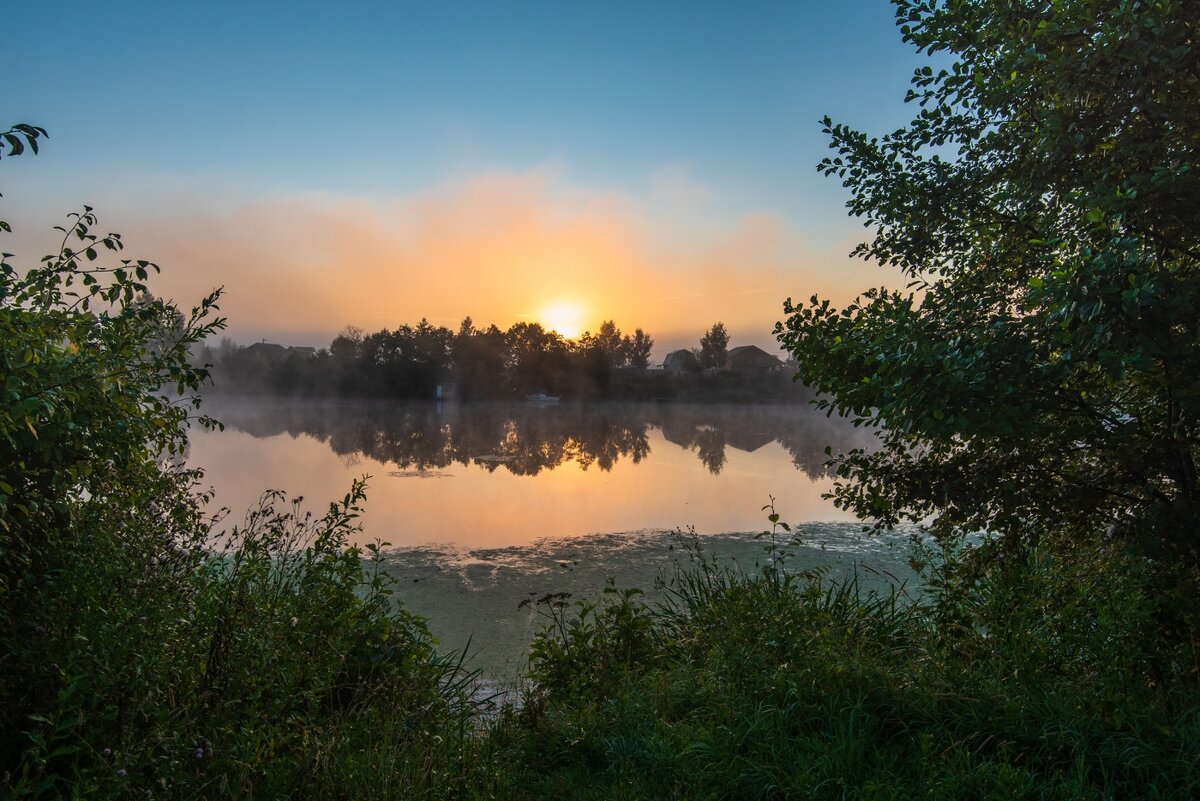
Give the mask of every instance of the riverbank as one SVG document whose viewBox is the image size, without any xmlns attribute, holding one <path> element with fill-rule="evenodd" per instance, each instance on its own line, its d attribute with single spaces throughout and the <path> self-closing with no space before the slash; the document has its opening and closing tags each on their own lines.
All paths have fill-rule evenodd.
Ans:
<svg viewBox="0 0 1200 801">
<path fill-rule="evenodd" d="M 517 605 L 545 626 L 532 640 L 528 668 L 512 684 L 485 680 L 458 656 L 437 651 L 427 625 L 402 603 L 409 589 L 384 552 L 349 546 L 361 496 L 354 491 L 322 519 L 307 519 L 282 496 L 270 496 L 218 553 L 165 540 L 137 503 L 83 507 L 74 527 L 60 536 L 70 555 L 19 624 L 26 634 L 6 657 L 25 681 L 4 691 L 25 716 L 7 725 L 3 791 L 12 797 L 561 799 L 760 798 L 1185 798 L 1200 790 L 1194 744 L 1200 737 L 1196 658 L 1187 641 L 1164 639 L 1159 610 L 1143 591 L 1136 560 L 1051 542 L 1004 567 L 969 571 L 970 559 L 929 574 L 922 594 L 867 587 L 866 572 L 807 571 L 768 549 L 756 563 L 698 553 L 675 561 L 655 597 L 616 583 L 593 600 L 534 590 Z M 519 698 L 496 696 L 492 688 L 521 690 Z"/>
<path fill-rule="evenodd" d="M 635 595 L 616 593 L 601 607 L 559 612 L 556 629 L 535 643 L 531 674 L 538 682 L 525 706 L 488 736 L 510 749 L 506 764 L 518 765 L 526 798 L 1051 798 L 1187 798 L 1200 788 L 1194 744 L 1200 732 L 1194 656 L 1152 652 L 1158 645 L 1138 632 L 1138 619 L 1150 613 L 1124 565 L 1068 565 L 1046 549 L 1007 573 L 984 576 L 969 592 L 916 605 L 889 594 L 863 594 L 854 580 L 831 583 L 771 573 L 746 574 L 703 563 L 685 573 L 664 607 L 648 610 Z"/>
<path fill-rule="evenodd" d="M 519 683 L 526 672 L 530 641 L 547 625 L 534 600 L 560 594 L 571 602 L 601 600 L 610 581 L 621 587 L 638 587 L 650 605 L 666 597 L 680 571 L 690 566 L 697 550 L 720 564 L 754 573 L 770 560 L 761 535 L 754 532 L 733 532 L 700 536 L 681 531 L 647 530 L 540 540 L 530 544 L 495 547 L 424 546 L 388 549 L 383 554 L 383 569 L 397 581 L 397 592 L 408 609 L 424 618 L 442 650 L 467 650 L 466 664 L 490 680 L 506 684 Z M 787 537 L 787 567 L 793 571 L 818 571 L 828 580 L 840 580 L 857 572 L 865 588 L 883 591 L 902 585 L 914 592 L 919 579 L 908 564 L 909 530 L 873 537 L 864 536 L 858 523 L 812 523 L 799 525 Z"/>
</svg>

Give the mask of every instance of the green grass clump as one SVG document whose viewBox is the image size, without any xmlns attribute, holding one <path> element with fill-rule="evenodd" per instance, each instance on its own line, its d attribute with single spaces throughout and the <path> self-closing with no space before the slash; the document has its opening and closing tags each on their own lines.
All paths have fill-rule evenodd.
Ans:
<svg viewBox="0 0 1200 801">
<path fill-rule="evenodd" d="M 664 606 L 652 610 L 627 591 L 573 610 L 548 598 L 553 626 L 533 645 L 531 673 L 538 682 L 524 709 L 506 719 L 496 735 L 522 767 L 529 798 L 931 798 L 1185 798 L 1200 791 L 1195 743 L 1200 741 L 1200 694 L 1182 648 L 1166 655 L 1150 634 L 1156 610 L 1139 592 L 1132 565 L 1110 559 L 1098 574 L 1095 564 L 1067 563 L 1047 550 L 1033 553 L 1020 565 L 988 572 L 957 596 L 941 591 L 917 603 L 898 594 L 860 593 L 857 579 L 831 586 L 816 576 L 785 575 L 772 569 L 750 575 L 703 561 L 679 574 Z"/>
<path fill-rule="evenodd" d="M 182 529 L 171 532 L 154 510 L 130 503 L 82 502 L 60 541 L 70 554 L 37 589 L 20 636 L 7 640 L 6 676 L 21 677 L 2 688 L 6 719 L 0 789 L 13 798 L 97 797 L 180 798 L 448 798 L 491 783 L 477 721 L 481 708 L 472 676 L 454 659 L 437 653 L 425 624 L 395 603 L 375 548 L 366 553 L 348 545 L 363 492 L 360 484 L 321 518 L 312 518 L 278 494 L 269 494 L 217 548 L 197 540 L 197 532 L 209 532 L 186 485 L 176 484 L 173 512 Z M 160 487 L 147 487 L 146 501 L 163 502 L 172 481 L 160 475 Z"/>
<path fill-rule="evenodd" d="M 541 598 L 549 625 L 531 644 L 528 688 L 519 703 L 498 710 L 482 699 L 474 676 L 436 650 L 426 627 L 395 601 L 377 549 L 351 548 L 361 485 L 317 519 L 271 493 L 214 547 L 212 522 L 204 519 L 187 475 L 165 472 L 143 485 L 142 504 L 82 498 L 61 536 L 69 554 L 32 591 L 19 635 L 6 641 L 3 697 L 2 793 L 15 798 L 152 798 L 737 799 L 1186 798 L 1200 793 L 1200 708 L 1194 638 L 1164 636 L 1182 617 L 1146 591 L 1145 566 L 1126 556 L 1049 542 L 1022 557 L 946 563 L 917 598 L 779 569 L 781 559 L 752 574 L 699 556 L 670 580 L 661 603 L 649 607 L 638 591 L 610 587 L 601 600 L 570 604 L 561 593 Z"/>
</svg>

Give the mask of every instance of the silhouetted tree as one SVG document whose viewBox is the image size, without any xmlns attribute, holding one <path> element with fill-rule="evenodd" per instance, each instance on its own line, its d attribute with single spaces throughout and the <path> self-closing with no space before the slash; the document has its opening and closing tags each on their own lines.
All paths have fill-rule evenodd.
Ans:
<svg viewBox="0 0 1200 801">
<path fill-rule="evenodd" d="M 726 351 L 729 340 L 728 332 L 722 322 L 716 322 L 704 335 L 700 341 L 700 347 L 699 360 L 702 367 L 707 368 L 722 367 L 726 359 Z"/>
<path fill-rule="evenodd" d="M 494 324 L 484 331 L 476 330 L 470 317 L 466 317 L 463 321 L 454 339 L 452 348 L 453 368 L 452 375 L 458 386 L 459 397 L 465 400 L 496 398 L 502 395 L 508 350 L 505 335 Z"/>
<path fill-rule="evenodd" d="M 626 336 L 623 340 L 622 345 L 628 365 L 640 370 L 648 369 L 651 350 L 653 345 L 653 339 L 638 327 L 632 337 Z"/>
<path fill-rule="evenodd" d="M 362 394 L 365 382 L 362 372 L 363 343 L 364 335 L 361 329 L 351 326 L 347 326 L 331 343 L 329 350 L 333 375 L 329 377 L 335 390 L 348 394 Z"/>
<path fill-rule="evenodd" d="M 511 388 L 518 393 L 541 392 L 560 393 L 565 386 L 569 363 L 567 342 L 557 333 L 544 329 L 540 324 L 521 322 L 513 325 L 504 335 L 508 350 L 508 378 Z"/>
<path fill-rule="evenodd" d="M 572 354 L 573 370 L 576 378 L 575 393 L 577 397 L 604 397 L 608 395 L 612 380 L 612 366 L 609 357 L 593 337 L 587 336 L 577 345 Z"/>
<path fill-rule="evenodd" d="M 594 344 L 609 367 L 616 368 L 624 366 L 626 359 L 626 355 L 620 330 L 611 319 L 602 323 L 598 332 L 594 338 Z"/>
<path fill-rule="evenodd" d="M 363 331 L 356 327 L 347 325 L 343 330 L 332 342 L 329 349 L 331 356 L 337 361 L 347 363 L 355 362 L 361 358 L 361 348 L 364 336 Z"/>
<path fill-rule="evenodd" d="M 407 329 L 409 340 L 407 344 L 406 363 L 408 378 L 408 393 L 414 397 L 433 397 L 435 384 L 450 373 L 454 334 L 447 328 L 430 324 L 424 317 L 415 328 Z"/>
<path fill-rule="evenodd" d="M 335 394 L 353 397 L 434 398 L 436 384 L 452 379 L 457 384 L 458 396 L 465 400 L 491 399 L 543 391 L 568 397 L 632 399 L 673 397 L 681 390 L 667 378 L 645 373 L 654 340 L 639 327 L 632 336 L 622 334 L 613 321 L 604 321 L 596 335 L 589 333 L 572 342 L 536 323 L 518 323 L 505 332 L 493 325 L 483 331 L 467 316 L 454 332 L 425 320 L 368 334 L 349 325 L 321 351 L 264 342 L 242 348 L 226 338 L 219 348 L 198 344 L 189 358 L 196 365 L 212 364 L 215 389 L 248 393 L 281 393 L 313 396 Z M 613 372 L 630 365 L 638 371 Z"/>
</svg>

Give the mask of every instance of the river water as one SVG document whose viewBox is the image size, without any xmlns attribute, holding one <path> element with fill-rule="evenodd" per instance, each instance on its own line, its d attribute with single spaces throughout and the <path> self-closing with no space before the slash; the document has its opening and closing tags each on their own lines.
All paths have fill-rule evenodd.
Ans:
<svg viewBox="0 0 1200 801">
<path fill-rule="evenodd" d="M 357 543 L 387 542 L 387 569 L 398 580 L 398 597 L 428 621 L 445 648 L 463 648 L 470 638 L 473 663 L 494 675 L 516 675 L 525 643 L 542 622 L 535 605 L 519 603 L 554 591 L 579 597 L 596 597 L 609 581 L 650 590 L 669 579 L 674 566 L 694 546 L 750 569 L 770 558 L 756 534 L 769 527 L 767 503 L 801 533 L 788 564 L 797 569 L 820 567 L 836 576 L 858 570 L 868 583 L 889 576 L 908 577 L 904 536 L 864 537 L 860 525 L 820 496 L 832 486 L 824 466 L 827 446 L 835 452 L 871 445 L 871 433 L 806 406 L 778 406 L 483 403 L 413 404 L 217 398 L 206 403 L 205 411 L 225 423 L 225 431 L 193 432 L 188 464 L 204 468 L 217 502 L 238 517 L 270 488 L 305 497 L 305 506 L 318 514 L 346 493 L 354 479 L 368 476 L 367 502 Z"/>
</svg>

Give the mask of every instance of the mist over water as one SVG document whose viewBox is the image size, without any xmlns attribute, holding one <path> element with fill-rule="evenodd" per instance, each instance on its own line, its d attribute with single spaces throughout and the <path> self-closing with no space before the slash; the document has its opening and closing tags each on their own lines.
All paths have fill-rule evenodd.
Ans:
<svg viewBox="0 0 1200 801">
<path fill-rule="evenodd" d="M 872 444 L 872 434 L 806 406 L 644 404 L 410 403 L 220 398 L 206 405 L 207 411 L 226 425 L 225 431 L 193 433 L 188 463 L 205 469 L 219 503 L 236 519 L 268 489 L 284 489 L 317 514 L 345 494 L 354 479 L 370 474 L 359 545 L 381 540 L 389 544 L 385 565 L 399 583 L 398 594 L 412 610 L 427 617 L 444 646 L 460 648 L 470 639 L 479 664 L 495 675 L 517 675 L 525 645 L 542 622 L 532 607 L 519 602 L 555 591 L 596 598 L 612 576 L 619 586 L 651 590 L 668 578 L 684 551 L 680 537 L 691 533 L 707 552 L 750 568 L 765 559 L 764 543 L 753 536 L 769 526 L 763 506 L 773 497 L 783 520 L 799 525 L 800 541 L 788 566 L 800 569 L 818 567 L 842 575 L 864 564 L 867 582 L 888 574 L 908 578 L 906 537 L 867 538 L 856 521 L 820 496 L 832 485 L 825 467 L 827 445 L 834 453 Z"/>
</svg>

